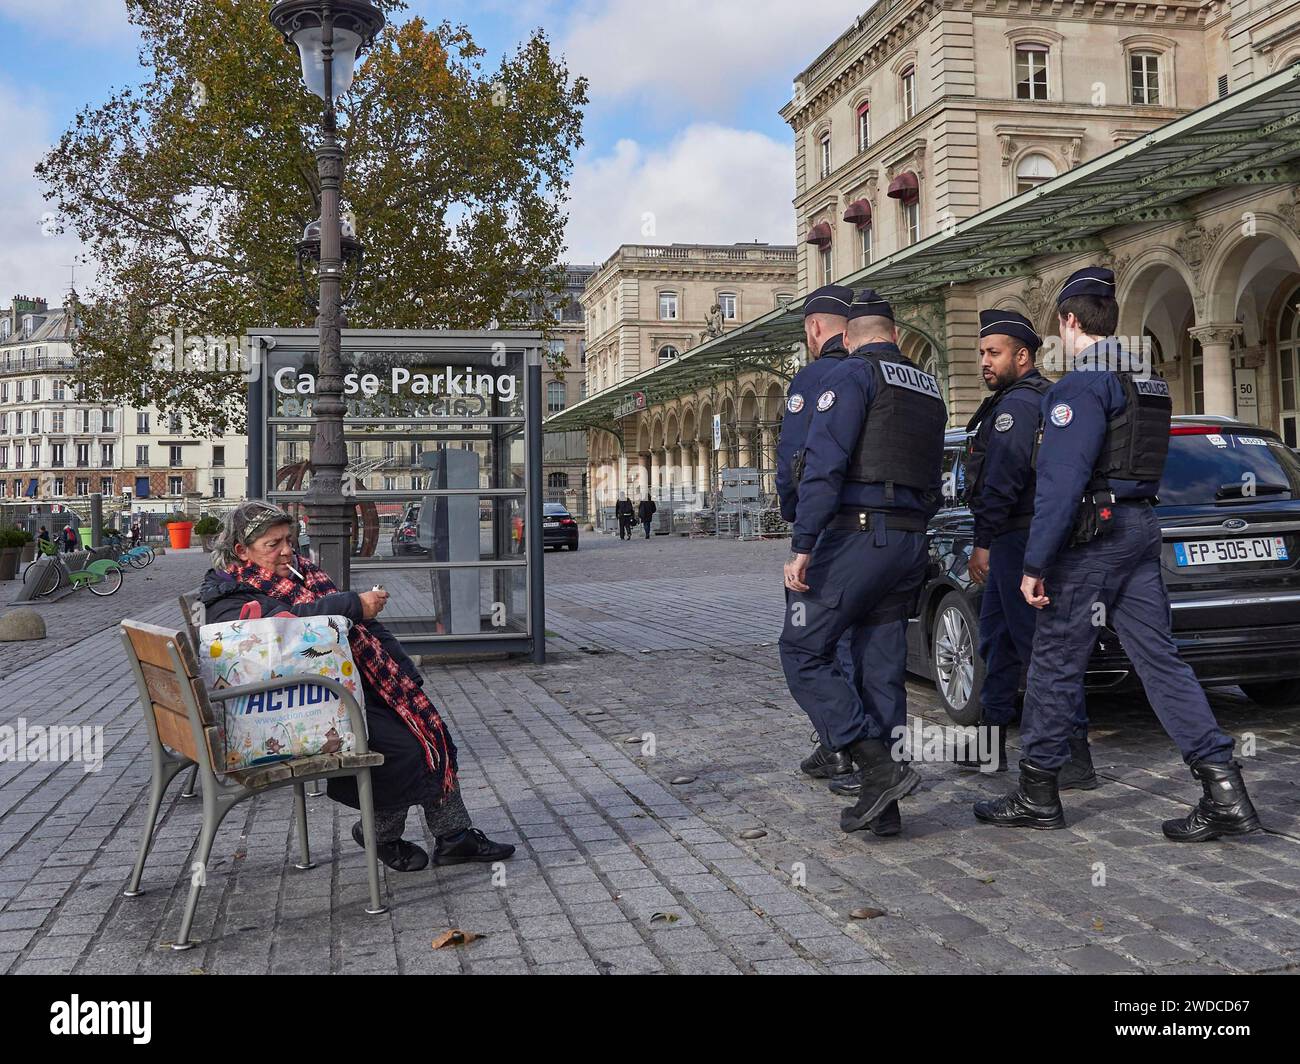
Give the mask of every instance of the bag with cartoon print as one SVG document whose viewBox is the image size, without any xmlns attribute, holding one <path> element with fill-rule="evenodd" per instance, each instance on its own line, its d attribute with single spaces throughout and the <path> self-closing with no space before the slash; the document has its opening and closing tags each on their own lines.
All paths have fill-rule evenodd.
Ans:
<svg viewBox="0 0 1300 1064">
<path fill-rule="evenodd" d="M 211 692 L 281 678 L 293 681 L 264 693 L 221 702 L 224 763 L 213 767 L 220 773 L 321 754 L 349 753 L 355 748 L 355 737 L 344 701 L 333 691 L 310 680 L 314 675 L 334 680 L 351 694 L 364 711 L 364 698 L 359 671 L 353 660 L 348 641 L 351 622 L 342 616 L 264 618 L 210 624 L 200 627 L 200 671 Z"/>
</svg>

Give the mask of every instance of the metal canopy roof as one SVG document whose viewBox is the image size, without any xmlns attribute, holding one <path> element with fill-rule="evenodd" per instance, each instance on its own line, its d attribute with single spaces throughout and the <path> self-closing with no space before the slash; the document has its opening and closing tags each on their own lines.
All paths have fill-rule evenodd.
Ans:
<svg viewBox="0 0 1300 1064">
<path fill-rule="evenodd" d="M 1016 197 L 1000 203 L 839 281 L 852 287 L 868 282 L 898 303 L 933 298 L 951 284 L 1034 274 L 1029 260 L 1040 256 L 1105 250 L 1096 234 L 1120 226 L 1156 223 L 1193 217 L 1184 201 L 1217 189 L 1241 185 L 1270 185 L 1300 182 L 1300 63 L 1239 90 Z M 673 360 L 625 380 L 549 418 L 544 424 L 547 432 L 609 426 L 616 406 L 631 392 L 645 391 L 648 405 L 664 401 L 752 369 L 778 370 L 803 336 L 802 298 Z"/>
</svg>

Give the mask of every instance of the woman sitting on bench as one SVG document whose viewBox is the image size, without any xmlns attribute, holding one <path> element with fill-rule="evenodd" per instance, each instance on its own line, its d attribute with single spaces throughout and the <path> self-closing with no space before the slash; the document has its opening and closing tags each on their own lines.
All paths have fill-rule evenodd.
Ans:
<svg viewBox="0 0 1300 1064">
<path fill-rule="evenodd" d="M 436 865 L 501 861 L 513 855 L 515 846 L 494 842 L 474 827 L 462 800 L 457 780 L 456 748 L 439 714 L 422 688 L 424 678 L 393 635 L 377 619 L 389 599 L 386 591 L 340 592 L 323 570 L 294 551 L 297 520 L 279 507 L 254 499 L 228 513 L 200 594 L 208 623 L 277 616 L 343 615 L 354 623 L 348 640 L 362 679 L 370 750 L 384 754 L 384 764 L 372 770 L 379 856 L 388 867 L 400 872 L 419 871 L 429 863 L 425 849 L 401 838 L 410 806 L 421 805 L 436 845 L 432 859 Z M 354 777 L 329 780 L 328 797 L 355 809 L 360 807 Z M 359 846 L 364 846 L 359 820 L 351 834 Z"/>
</svg>

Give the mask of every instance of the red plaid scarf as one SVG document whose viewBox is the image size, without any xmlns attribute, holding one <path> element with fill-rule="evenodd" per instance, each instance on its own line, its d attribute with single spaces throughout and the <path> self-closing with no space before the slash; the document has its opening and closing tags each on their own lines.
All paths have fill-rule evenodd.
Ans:
<svg viewBox="0 0 1300 1064">
<path fill-rule="evenodd" d="M 361 623 L 353 623 L 348 640 L 354 659 L 370 686 L 401 719 L 421 744 L 429 771 L 440 778 L 442 795 L 449 794 L 457 782 L 456 749 L 436 708 L 418 684 L 384 648 L 382 642 Z M 251 561 L 226 570 L 243 588 L 296 606 L 310 603 L 339 590 L 325 571 L 305 558 L 300 557 L 297 564 L 305 579 L 301 583 L 291 577 L 279 578 Z"/>
</svg>

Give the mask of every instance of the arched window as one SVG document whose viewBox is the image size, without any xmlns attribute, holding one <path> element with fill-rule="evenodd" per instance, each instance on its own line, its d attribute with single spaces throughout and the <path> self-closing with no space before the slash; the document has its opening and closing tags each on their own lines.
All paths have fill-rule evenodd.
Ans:
<svg viewBox="0 0 1300 1064">
<path fill-rule="evenodd" d="M 858 152 L 866 151 L 870 144 L 870 107 L 869 102 L 864 101 L 857 108 L 858 124 Z"/>
<path fill-rule="evenodd" d="M 916 79 L 914 66 L 907 66 L 900 75 L 900 92 L 903 121 L 910 120 L 916 114 Z"/>
<path fill-rule="evenodd" d="M 1159 53 L 1151 51 L 1135 51 L 1130 54 L 1131 102 L 1136 105 L 1157 105 L 1161 104 L 1160 81 L 1160 69 L 1161 57 Z"/>
<path fill-rule="evenodd" d="M 1297 391 L 1300 386 L 1300 287 L 1291 293 L 1282 309 L 1278 329 L 1279 400 L 1282 434 L 1289 447 L 1297 447 L 1297 427 L 1300 420 L 1300 396 Z"/>
<path fill-rule="evenodd" d="M 663 363 L 678 358 L 680 354 L 679 350 L 675 347 L 671 345 L 665 345 L 658 351 L 658 362 Z"/>
<path fill-rule="evenodd" d="M 567 391 L 566 384 L 561 381 L 552 381 L 547 383 L 547 414 L 554 414 L 563 411 L 567 405 Z"/>
<path fill-rule="evenodd" d="M 1021 158 L 1016 168 L 1016 177 L 1015 194 L 1019 194 L 1046 183 L 1057 176 L 1057 168 L 1048 157 L 1040 153 L 1030 153 Z"/>
<path fill-rule="evenodd" d="M 1045 100 L 1049 98 L 1047 65 L 1049 49 L 1047 45 L 1034 42 L 1017 43 L 1015 50 L 1015 64 L 1016 98 L 1020 100 Z"/>
</svg>

